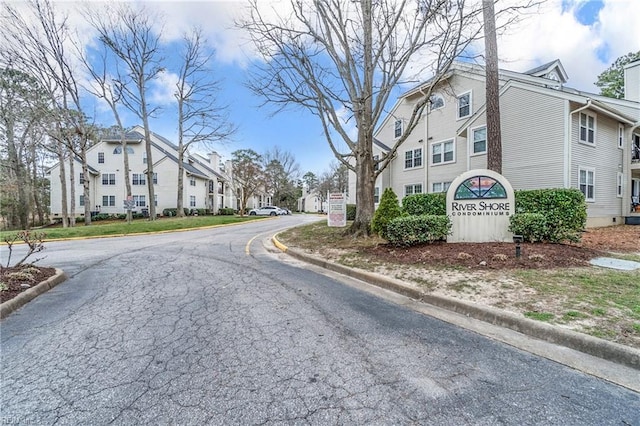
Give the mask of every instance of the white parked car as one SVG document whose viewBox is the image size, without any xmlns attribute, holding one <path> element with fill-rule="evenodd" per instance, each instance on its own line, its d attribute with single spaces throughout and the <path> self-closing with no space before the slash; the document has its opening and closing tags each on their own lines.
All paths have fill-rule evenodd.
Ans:
<svg viewBox="0 0 640 426">
<path fill-rule="evenodd" d="M 264 207 L 253 209 L 249 212 L 249 215 L 275 216 L 284 214 L 283 210 L 276 206 L 264 206 Z"/>
</svg>

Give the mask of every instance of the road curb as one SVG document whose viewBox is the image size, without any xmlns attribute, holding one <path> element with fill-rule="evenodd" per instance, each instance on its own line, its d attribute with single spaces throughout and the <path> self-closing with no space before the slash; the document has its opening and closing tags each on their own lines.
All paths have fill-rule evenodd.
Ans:
<svg viewBox="0 0 640 426">
<path fill-rule="evenodd" d="M 66 275 L 62 270 L 56 268 L 56 274 L 53 276 L 31 288 L 21 293 L 12 299 L 5 302 L 0 305 L 0 319 L 3 319 L 13 312 L 32 300 L 39 295 L 47 291 L 68 279 Z"/>
<path fill-rule="evenodd" d="M 620 344 L 536 321 L 494 308 L 479 305 L 447 297 L 428 294 L 416 287 L 399 280 L 364 271 L 357 270 L 309 255 L 303 252 L 286 246 L 279 241 L 276 234 L 272 238 L 272 243 L 282 251 L 299 260 L 342 274 L 423 302 L 441 308 L 495 325 L 513 330 L 534 338 L 573 349 L 590 355 L 640 370 L 640 351 Z"/>
</svg>

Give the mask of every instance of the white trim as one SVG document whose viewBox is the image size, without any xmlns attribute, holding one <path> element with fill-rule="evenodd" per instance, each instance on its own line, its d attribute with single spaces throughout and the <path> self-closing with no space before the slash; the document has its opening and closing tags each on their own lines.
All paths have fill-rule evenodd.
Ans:
<svg viewBox="0 0 640 426">
<path fill-rule="evenodd" d="M 574 114 L 570 112 L 570 103 L 568 100 L 564 100 L 564 127 L 565 131 L 564 138 L 564 155 L 563 162 L 564 174 L 563 172 L 564 188 L 566 189 L 570 188 L 571 184 L 571 146 L 572 124 L 572 114 Z"/>
<path fill-rule="evenodd" d="M 486 125 L 482 125 L 470 129 L 471 138 L 469 140 L 469 155 L 472 156 L 486 155 L 487 153 L 487 144 Z M 477 130 L 481 129 L 484 128 L 485 130 L 485 150 L 481 152 L 474 152 L 475 144 L 474 135 Z"/>
<path fill-rule="evenodd" d="M 469 90 L 456 95 L 456 119 L 459 120 L 465 119 L 471 117 L 473 114 L 473 103 L 472 90 Z M 462 97 L 466 96 L 467 94 L 469 97 L 469 102 L 468 104 L 469 112 L 468 114 L 464 116 L 460 116 L 460 104 L 459 102 Z"/>
<path fill-rule="evenodd" d="M 431 143 L 429 151 L 429 164 L 433 166 L 438 166 L 447 164 L 451 164 L 456 162 L 456 147 L 455 138 L 446 139 L 441 141 Z M 433 147 L 436 145 L 442 145 L 442 149 L 441 156 L 442 160 L 440 162 L 436 163 L 433 162 Z M 453 146 L 453 158 L 449 161 L 445 161 L 444 157 L 445 155 L 444 144 L 451 142 Z"/>
<path fill-rule="evenodd" d="M 412 184 L 408 184 L 404 185 L 404 195 L 405 197 L 409 195 L 422 194 L 424 193 L 424 185 L 421 183 L 416 183 Z M 407 188 L 408 188 L 410 187 L 412 188 L 412 192 L 411 194 L 407 194 Z M 419 185 L 420 187 L 421 192 L 415 192 L 415 188 Z"/>
<path fill-rule="evenodd" d="M 424 166 L 425 162 L 424 160 L 425 156 L 424 155 L 424 151 L 422 147 L 418 147 L 420 148 L 415 148 L 406 150 L 404 151 L 404 155 L 402 159 L 404 168 L 402 169 L 405 170 L 411 170 L 418 169 Z M 418 151 L 418 149 L 421 153 L 421 164 L 418 166 L 415 165 L 415 151 Z M 410 167 L 406 167 L 406 161 L 407 159 L 405 154 L 409 152 L 413 153 L 412 154 L 412 166 Z"/>
<path fill-rule="evenodd" d="M 624 174 L 621 172 L 617 172 L 616 177 L 616 194 L 618 198 L 622 198 L 624 194 Z"/>
<path fill-rule="evenodd" d="M 625 129 L 623 124 L 619 123 L 618 126 L 618 139 L 617 137 L 618 143 L 618 148 L 620 149 L 624 149 L 624 137 Z"/>
<path fill-rule="evenodd" d="M 595 168 L 590 167 L 578 166 L 577 186 L 580 191 L 582 191 L 581 186 L 580 175 L 581 171 L 585 171 L 586 173 L 585 191 L 587 194 L 583 193 L 585 196 L 585 201 L 589 203 L 596 203 L 596 183 Z M 587 197 L 589 184 L 588 183 L 588 178 L 590 172 L 593 176 L 593 184 L 592 182 L 593 189 L 593 197 L 589 198 Z"/>
<path fill-rule="evenodd" d="M 596 146 L 597 138 L 597 115 L 593 113 L 585 111 L 581 111 L 578 115 L 578 142 L 584 145 L 594 147 Z M 586 140 L 583 141 L 581 133 L 583 127 L 581 118 L 583 114 L 586 118 L 587 123 L 584 127 L 586 131 Z M 593 133 L 593 142 L 589 142 L 589 133 L 590 129 Z M 592 130 L 589 126 L 589 118 L 593 118 L 593 127 Z"/>
</svg>

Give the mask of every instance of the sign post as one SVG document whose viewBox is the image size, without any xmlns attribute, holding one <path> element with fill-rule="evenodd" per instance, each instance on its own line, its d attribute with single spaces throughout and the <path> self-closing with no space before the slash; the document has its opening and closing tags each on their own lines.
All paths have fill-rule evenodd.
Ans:
<svg viewBox="0 0 640 426">
<path fill-rule="evenodd" d="M 343 193 L 330 193 L 328 196 L 328 227 L 346 227 L 346 195 Z"/>
</svg>

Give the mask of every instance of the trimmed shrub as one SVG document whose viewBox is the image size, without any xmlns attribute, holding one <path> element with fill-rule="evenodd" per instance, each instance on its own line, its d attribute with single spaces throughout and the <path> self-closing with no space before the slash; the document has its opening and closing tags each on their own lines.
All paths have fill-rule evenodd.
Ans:
<svg viewBox="0 0 640 426">
<path fill-rule="evenodd" d="M 173 217 L 177 216 L 177 208 L 167 208 L 163 210 L 162 215 L 165 216 Z M 190 214 L 190 210 L 187 208 L 183 208 L 183 209 L 185 216 L 188 216 Z"/>
<path fill-rule="evenodd" d="M 232 208 L 220 208 L 218 211 L 218 215 L 234 215 L 235 213 L 234 209 Z"/>
<path fill-rule="evenodd" d="M 581 234 L 585 227 L 587 215 L 586 204 L 583 193 L 577 189 L 559 189 L 520 190 L 515 192 L 516 206 L 516 214 L 523 213 L 539 213 L 544 215 L 546 219 L 546 232 L 542 240 L 556 243 L 566 240 L 576 242 L 580 240 Z"/>
<path fill-rule="evenodd" d="M 402 201 L 402 210 L 405 214 L 412 215 L 446 215 L 446 193 L 429 193 L 427 194 L 415 194 L 404 197 Z"/>
<path fill-rule="evenodd" d="M 356 205 L 354 204 L 347 204 L 346 209 L 346 218 L 348 221 L 352 221 L 355 220 L 356 216 Z"/>
<path fill-rule="evenodd" d="M 387 224 L 392 220 L 402 215 L 401 209 L 398 203 L 397 197 L 394 191 L 390 188 L 386 188 L 383 193 L 379 205 L 374 214 L 371 224 L 371 230 L 386 239 Z"/>
<path fill-rule="evenodd" d="M 92 219 L 94 221 L 107 220 L 111 218 L 111 215 L 106 213 L 99 213 L 95 215 L 94 215 Z"/>
<path fill-rule="evenodd" d="M 409 246 L 433 242 L 444 239 L 450 233 L 451 227 L 451 222 L 449 217 L 445 215 L 421 215 L 417 216 L 404 216 L 393 219 L 388 223 L 386 233 L 386 239 L 392 244 L 399 246 Z"/>
<path fill-rule="evenodd" d="M 549 232 L 548 229 L 547 219 L 544 214 L 538 213 L 519 213 L 510 217 L 510 222 L 509 231 L 513 232 L 516 235 L 522 235 L 524 240 L 531 242 L 544 241 Z"/>
</svg>

